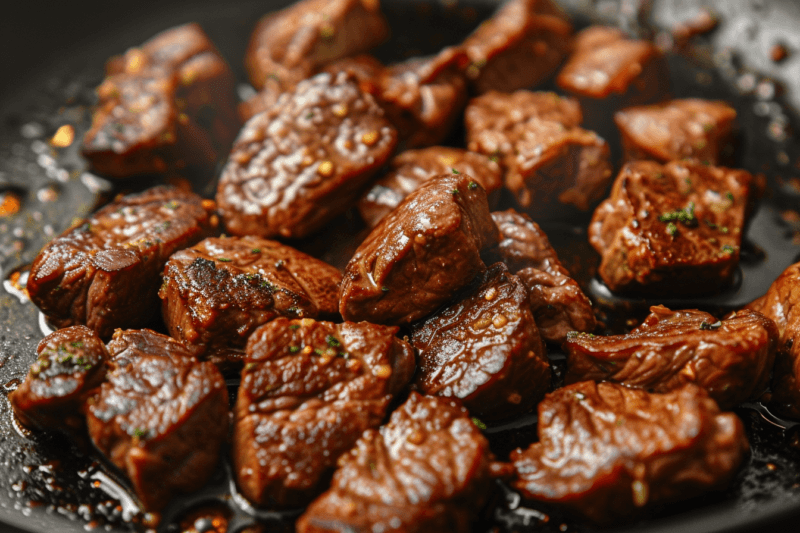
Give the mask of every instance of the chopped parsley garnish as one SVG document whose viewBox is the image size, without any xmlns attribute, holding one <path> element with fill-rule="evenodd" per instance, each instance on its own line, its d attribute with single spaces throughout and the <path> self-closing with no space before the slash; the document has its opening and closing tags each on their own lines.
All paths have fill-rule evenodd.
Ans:
<svg viewBox="0 0 800 533">
<path fill-rule="evenodd" d="M 473 190 L 477 189 L 478 185 L 476 182 L 472 181 L 470 181 L 468 185 L 469 190 Z"/>
<path fill-rule="evenodd" d="M 700 330 L 715 330 L 720 328 L 722 324 L 720 320 L 714 323 L 707 323 L 706 321 L 702 321 L 700 325 Z"/>
<path fill-rule="evenodd" d="M 75 342 L 71 342 L 70 345 L 75 348 L 81 348 L 84 346 L 83 342 L 79 341 L 73 341 Z"/>
<path fill-rule="evenodd" d="M 385 286 L 382 286 L 381 289 L 382 292 L 388 292 L 390 290 L 389 287 Z"/>
<path fill-rule="evenodd" d="M 327 344 L 332 347 L 340 347 L 341 343 L 338 339 L 331 335 L 327 335 L 325 341 L 326 339 Z"/>
<path fill-rule="evenodd" d="M 149 431 L 146 429 L 140 428 L 136 428 L 135 430 L 134 428 L 133 436 L 137 438 L 144 438 L 148 435 Z"/>
<path fill-rule="evenodd" d="M 289 352 L 292 353 L 296 353 L 300 351 L 300 347 L 298 346 L 290 346 L 289 348 Z"/>
<path fill-rule="evenodd" d="M 727 254 L 731 255 L 734 253 L 735 249 L 733 246 L 729 245 L 724 245 L 722 248 L 722 252 Z"/>
<path fill-rule="evenodd" d="M 482 421 L 476 417 L 472 417 L 472 420 L 473 424 L 481 430 L 486 430 L 487 428 L 486 424 Z"/>
<path fill-rule="evenodd" d="M 677 234 L 678 230 L 677 226 L 672 222 L 669 222 L 666 227 L 666 231 L 670 236 L 674 236 Z"/>
<path fill-rule="evenodd" d="M 324 355 L 323 349 L 317 348 L 315 350 L 314 348 L 314 353 L 320 356 Z"/>
<path fill-rule="evenodd" d="M 259 248 L 253 248 L 251 251 L 251 253 L 256 254 L 261 252 L 261 249 Z"/>
<path fill-rule="evenodd" d="M 453 189 L 452 191 L 451 189 L 451 194 L 454 195 L 456 195 L 460 193 L 461 192 L 457 189 Z"/>
<path fill-rule="evenodd" d="M 294 324 L 289 326 L 289 329 L 294 330 L 299 329 L 300 327 L 300 325 Z"/>
<path fill-rule="evenodd" d="M 254 362 L 250 362 L 245 365 L 245 370 L 250 371 L 256 369 L 258 366 L 258 364 Z"/>
<path fill-rule="evenodd" d="M 219 260 L 217 261 L 224 262 L 232 262 L 232 259 L 223 257 L 221 257 L 217 259 Z"/>
<path fill-rule="evenodd" d="M 694 226 L 698 223 L 694 213 L 695 207 L 694 201 L 689 203 L 686 208 L 679 210 L 663 214 L 659 216 L 659 221 L 664 222 L 680 222 L 687 226 Z"/>
<path fill-rule="evenodd" d="M 451 168 L 452 173 L 455 174 L 460 174 L 460 172 L 454 168 Z"/>
</svg>

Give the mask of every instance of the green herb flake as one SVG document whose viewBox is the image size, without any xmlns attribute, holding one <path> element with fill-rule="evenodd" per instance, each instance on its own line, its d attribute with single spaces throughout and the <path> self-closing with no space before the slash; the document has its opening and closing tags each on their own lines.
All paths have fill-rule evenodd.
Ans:
<svg viewBox="0 0 800 533">
<path fill-rule="evenodd" d="M 470 181 L 468 185 L 468 187 L 470 190 L 474 190 L 478 188 L 478 184 L 474 181 Z"/>
<path fill-rule="evenodd" d="M 176 210 L 179 206 L 178 202 L 174 200 L 173 200 L 163 205 L 165 208 L 171 210 Z"/>
<path fill-rule="evenodd" d="M 721 248 L 722 252 L 726 254 L 731 255 L 735 252 L 735 248 L 733 246 L 729 245 L 725 245 Z"/>
<path fill-rule="evenodd" d="M 487 428 L 486 424 L 478 418 L 476 417 L 472 417 L 472 420 L 473 424 L 481 430 L 486 430 Z"/>
<path fill-rule="evenodd" d="M 71 342 L 70 345 L 75 348 L 83 348 L 84 345 L 83 342 L 79 341 L 73 341 L 75 342 Z"/>
<path fill-rule="evenodd" d="M 223 257 L 221 257 L 217 259 L 219 260 L 217 261 L 224 262 L 232 262 L 232 259 Z"/>
<path fill-rule="evenodd" d="M 321 356 L 325 354 L 325 353 L 322 349 L 318 348 L 316 348 L 315 350 L 314 348 L 314 353 L 317 355 Z"/>
<path fill-rule="evenodd" d="M 289 352 L 292 353 L 297 353 L 300 351 L 300 347 L 298 346 L 290 346 L 289 348 Z"/>
<path fill-rule="evenodd" d="M 325 340 L 328 345 L 332 347 L 340 347 L 341 343 L 338 339 L 331 335 L 327 335 Z"/>
<path fill-rule="evenodd" d="M 261 249 L 259 248 L 253 248 L 252 250 L 251 248 L 251 253 L 256 254 L 260 253 L 261 251 Z"/>
<path fill-rule="evenodd" d="M 457 175 L 461 173 L 460 172 L 454 168 L 451 168 L 452 173 Z"/>
<path fill-rule="evenodd" d="M 135 428 L 133 434 L 134 437 L 139 439 L 146 438 L 149 432 L 147 429 L 139 428 Z"/>
<path fill-rule="evenodd" d="M 709 323 L 705 321 L 702 321 L 699 328 L 706 331 L 719 329 L 722 325 L 721 321 L 718 321 L 714 323 Z"/>
<path fill-rule="evenodd" d="M 289 329 L 294 330 L 296 330 L 300 328 L 300 325 L 294 324 L 289 326 Z"/>
<path fill-rule="evenodd" d="M 677 226 L 672 222 L 669 222 L 666 227 L 666 231 L 669 235 L 674 237 L 677 234 L 678 230 Z"/>
<path fill-rule="evenodd" d="M 697 224 L 697 220 L 695 216 L 695 203 L 690 201 L 686 208 L 660 215 L 658 220 L 661 222 L 680 222 L 687 226 L 694 226 Z"/>
<path fill-rule="evenodd" d="M 258 369 L 258 364 L 254 362 L 250 362 L 246 364 L 244 368 L 247 371 L 251 371 L 256 369 L 257 367 Z"/>
<path fill-rule="evenodd" d="M 457 189 L 454 189 L 450 191 L 453 196 L 457 195 L 461 192 Z"/>
<path fill-rule="evenodd" d="M 389 292 L 390 288 L 386 286 L 382 286 L 381 289 L 382 292 Z"/>
<path fill-rule="evenodd" d="M 732 202 L 734 201 L 734 197 L 732 193 L 733 192 L 727 191 L 729 192 L 726 192 L 725 196 L 728 200 Z"/>
</svg>

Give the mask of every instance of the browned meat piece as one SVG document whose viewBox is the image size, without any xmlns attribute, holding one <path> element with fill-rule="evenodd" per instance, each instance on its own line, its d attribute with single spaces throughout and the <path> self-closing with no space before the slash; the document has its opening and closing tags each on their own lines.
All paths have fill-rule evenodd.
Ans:
<svg viewBox="0 0 800 533">
<path fill-rule="evenodd" d="M 757 188 L 751 175 L 747 171 L 707 166 L 698 162 L 682 161 L 661 165 L 650 160 L 627 163 L 616 179 L 610 196 L 595 211 L 589 230 L 590 243 L 603 256 L 598 273 L 611 290 L 653 295 L 668 294 L 674 296 L 706 294 L 719 290 L 729 283 L 738 263 L 742 232 L 748 210 Z"/>
<path fill-rule="evenodd" d="M 188 24 L 160 33 L 140 47 L 128 50 L 125 55 L 112 59 L 107 66 L 108 76 L 98 89 L 99 105 L 93 117 L 92 126 L 84 138 L 83 153 L 96 171 L 107 176 L 121 178 L 139 174 L 158 173 L 189 167 L 207 172 L 227 153 L 240 125 L 236 110 L 235 79 L 227 64 L 198 25 Z"/>
<path fill-rule="evenodd" d="M 723 159 L 730 159 L 733 152 L 733 130 L 737 112 L 725 102 L 696 99 L 683 99 L 647 106 L 630 107 L 616 113 L 615 122 L 621 133 L 625 160 L 652 159 L 662 163 L 687 158 L 692 158 L 714 165 L 720 164 Z"/>
<path fill-rule="evenodd" d="M 109 377 L 94 397 L 88 400 L 87 417 L 89 433 L 97 449 L 127 476 L 145 509 L 158 512 L 174 495 L 196 491 L 206 483 L 218 464 L 221 447 L 228 434 L 228 395 L 225 381 L 212 363 L 196 361 L 182 344 L 166 336 L 147 330 L 117 330 L 108 346 L 111 359 Z"/>
<path fill-rule="evenodd" d="M 257 329 L 247 344 L 247 357 L 237 398 L 232 452 L 238 486 L 244 495 L 254 503 L 272 508 L 296 507 L 305 504 L 325 487 L 323 483 L 332 471 L 340 455 L 348 451 L 366 429 L 378 427 L 385 417 L 392 397 L 409 383 L 414 371 L 414 354 L 410 345 L 395 336 L 399 328 L 373 325 L 364 322 L 335 324 L 308 319 L 296 320 L 279 318 Z"/>
<path fill-rule="evenodd" d="M 748 307 L 767 316 L 777 324 L 779 335 L 779 345 L 774 367 L 770 405 L 779 415 L 800 420 L 800 263 L 795 263 L 786 269 L 775 281 L 764 296 L 751 303 Z"/>
<path fill-rule="evenodd" d="M 529 292 L 529 304 L 542 338 L 546 341 L 561 344 L 566 338 L 569 331 L 592 332 L 597 324 L 591 302 L 578 284 L 560 262 L 546 235 L 537 224 L 525 215 L 511 209 L 504 212 L 493 212 L 492 217 L 501 234 L 501 240 L 496 251 L 497 260 L 502 261 L 508 266 L 509 270 L 518 276 Z"/>
<path fill-rule="evenodd" d="M 408 400 L 392 414 L 389 423 L 379 429 L 370 429 L 363 434 L 352 450 L 341 458 L 330 489 L 312 503 L 297 522 L 297 533 L 337 532 L 365 533 L 379 531 L 426 533 L 470 533 L 482 507 L 491 493 L 490 455 L 488 442 L 471 420 L 468 412 L 454 400 L 424 396 L 412 392 Z"/>
<path fill-rule="evenodd" d="M 79 441 L 85 440 L 86 424 L 83 409 L 84 402 L 96 387 L 100 386 L 105 377 L 108 353 L 104 344 L 94 332 L 84 326 L 74 326 L 50 333 L 37 346 L 38 358 L 31 366 L 26 378 L 8 397 L 11 406 L 20 423 L 30 428 L 41 430 L 58 430 Z"/>
<path fill-rule="evenodd" d="M 538 441 L 524 451 L 519 448 L 510 455 L 519 476 L 514 485 L 528 498 L 556 503 L 601 525 L 630 521 L 646 513 L 648 508 L 666 502 L 688 499 L 709 491 L 725 489 L 750 449 L 741 422 L 734 413 L 720 413 L 719 408 L 700 388 L 692 385 L 664 394 L 654 394 L 611 383 L 582 382 L 559 389 L 547 395 L 539 405 Z"/>
<path fill-rule="evenodd" d="M 423 318 L 448 301 L 479 272 L 486 269 L 480 255 L 483 250 L 497 244 L 498 231 L 490 215 L 484 189 L 466 174 L 450 174 L 431 179 L 404 199 L 396 209 L 383 218 L 362 243 L 346 267 L 340 291 L 340 313 L 346 320 L 393 324 L 407 324 Z"/>
<path fill-rule="evenodd" d="M 184 342 L 197 356 L 226 357 L 226 352 L 239 361 L 249 335 L 259 326 L 278 316 L 318 318 L 332 318 L 338 315 L 338 290 L 342 275 L 334 267 L 283 244 L 256 237 L 207 238 L 193 247 L 175 253 L 164 268 L 164 282 L 159 292 L 162 302 L 163 315 L 171 336 Z"/>
<path fill-rule="evenodd" d="M 584 334 L 570 335 L 564 345 L 568 358 L 568 369 L 564 379 L 567 384 L 586 380 L 609 381 L 654 392 L 669 392 L 690 383 L 700 386 L 724 409 L 729 409 L 749 399 L 754 399 L 766 389 L 773 364 L 778 343 L 778 331 L 773 321 L 756 312 L 744 310 L 718 322 L 711 314 L 696 310 L 672 311 L 662 306 L 654 306 L 644 322 L 628 334 L 603 337 Z"/>
<path fill-rule="evenodd" d="M 251 83 L 258 89 L 263 89 L 266 79 L 273 78 L 288 88 L 316 73 L 324 65 L 335 60 L 363 52 L 380 43 L 388 36 L 388 27 L 380 9 L 379 2 L 374 0 L 302 0 L 282 10 L 267 15 L 259 21 L 250 39 L 245 59 L 245 64 Z"/>
<path fill-rule="evenodd" d="M 551 373 L 544 346 L 529 306 L 528 292 L 518 277 L 511 274 L 503 263 L 496 263 L 480 274 L 454 298 L 452 302 L 424 320 L 412 326 L 411 342 L 416 351 L 419 368 L 415 378 L 416 388 L 425 394 L 459 398 L 472 414 L 488 421 L 511 417 L 529 411 L 543 396 L 550 385 Z"/>
<path fill-rule="evenodd" d="M 217 200 L 227 230 L 234 235 L 282 236 L 289 238 L 301 238 L 315 232 L 354 203 L 372 176 L 391 156 L 397 142 L 396 131 L 383 116 L 383 112 L 370 95 L 361 91 L 352 77 L 345 73 L 334 75 L 323 73 L 300 83 L 293 92 L 283 94 L 275 105 L 248 121 L 236 141 L 230 158 L 222 173 L 218 187 Z"/>
<path fill-rule="evenodd" d="M 581 120 L 581 108 L 574 99 L 560 97 L 552 93 L 519 91 L 510 95 L 492 92 L 472 100 L 467 108 L 465 119 L 468 149 L 497 158 L 506 170 L 505 183 L 522 206 L 538 219 L 564 216 L 563 204 L 570 204 L 582 210 L 590 209 L 591 204 L 601 199 L 611 176 L 610 153 L 606 142 L 595 134 L 576 126 Z"/>
<path fill-rule="evenodd" d="M 509 92 L 538 85 L 550 78 L 572 47 L 572 27 L 561 10 L 549 0 L 508 0 L 490 20 L 484 23 L 466 39 L 463 45 L 471 62 L 466 72 L 475 93 L 483 93 L 491 90 Z"/>
<path fill-rule="evenodd" d="M 457 148 L 436 146 L 423 149 L 404 151 L 390 161 L 390 172 L 375 183 L 358 204 L 359 212 L 369 227 L 373 227 L 387 214 L 398 206 L 403 199 L 426 182 L 439 175 L 449 173 L 462 173 L 473 177 L 486 190 L 491 206 L 493 193 L 498 193 L 502 185 L 502 173 L 499 165 L 484 155 Z"/>
<path fill-rule="evenodd" d="M 216 232 L 218 221 L 213 212 L 213 202 L 203 200 L 195 194 L 168 187 L 158 186 L 140 193 L 123 197 L 99 210 L 87 220 L 78 222 L 44 247 L 32 264 L 27 284 L 27 289 L 32 302 L 40 308 L 50 322 L 59 328 L 80 324 L 87 325 L 105 339 L 110 337 L 114 329 L 143 326 L 157 317 L 158 299 L 157 295 L 164 265 L 173 252 L 191 245 Z"/>
</svg>

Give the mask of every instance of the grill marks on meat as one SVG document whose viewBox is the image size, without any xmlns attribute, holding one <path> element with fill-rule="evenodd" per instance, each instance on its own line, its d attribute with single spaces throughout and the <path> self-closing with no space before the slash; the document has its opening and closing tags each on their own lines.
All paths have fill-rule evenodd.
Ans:
<svg viewBox="0 0 800 533">
<path fill-rule="evenodd" d="M 491 206 L 493 194 L 498 192 L 502 185 L 502 173 L 498 164 L 487 156 L 461 149 L 437 146 L 416 150 L 407 150 L 401 153 L 390 161 L 391 172 L 378 180 L 359 202 L 358 209 L 368 226 L 373 227 L 387 214 L 398 206 L 403 199 L 426 182 L 441 174 L 460 173 L 473 177 L 486 190 Z"/>
<path fill-rule="evenodd" d="M 392 397 L 408 384 L 414 371 L 414 352 L 406 342 L 396 338 L 397 328 L 373 325 L 364 322 L 335 324 L 308 319 L 296 320 L 279 318 L 257 329 L 248 342 L 246 362 L 236 404 L 233 444 L 233 456 L 238 486 L 247 498 L 258 505 L 283 508 L 304 505 L 322 489 L 339 456 L 349 450 L 366 429 L 377 427 L 384 419 Z"/>
<path fill-rule="evenodd" d="M 518 477 L 514 484 L 526 497 L 560 505 L 599 524 L 609 524 L 632 520 L 656 504 L 686 499 L 727 486 L 749 449 L 741 421 L 733 413 L 721 413 L 715 403 L 699 387 L 688 385 L 666 394 L 654 394 L 611 383 L 582 382 L 559 389 L 547 395 L 539 405 L 539 441 L 525 450 L 518 449 L 511 454 Z"/>
<path fill-rule="evenodd" d="M 85 440 L 86 425 L 83 407 L 84 402 L 105 379 L 106 365 L 109 356 L 105 346 L 95 332 L 84 326 L 73 326 L 52 333 L 41 340 L 37 347 L 37 357 L 24 380 L 8 397 L 17 419 L 25 426 L 41 430 L 58 430 L 80 442 Z"/>
<path fill-rule="evenodd" d="M 112 59 L 107 66 L 107 77 L 97 90 L 100 102 L 93 117 L 93 122 L 83 141 L 83 153 L 96 171 L 107 176 L 121 178 L 140 174 L 161 173 L 190 167 L 209 172 L 219 158 L 226 154 L 240 125 L 236 109 L 234 76 L 219 53 L 197 24 L 188 24 L 162 32 L 138 48 L 129 49 L 123 56 Z"/>
<path fill-rule="evenodd" d="M 457 401 L 420 395 L 412 392 L 408 400 L 392 414 L 389 423 L 380 428 L 367 430 L 353 448 L 341 458 L 330 489 L 311 504 L 296 524 L 298 533 L 334 531 L 343 532 L 396 531 L 468 533 L 491 492 L 490 463 L 491 459 L 488 442 L 471 420 L 468 413 Z"/>
<path fill-rule="evenodd" d="M 471 413 L 487 421 L 511 417 L 528 411 L 541 399 L 550 384 L 551 374 L 543 343 L 530 310 L 527 290 L 518 277 L 511 274 L 503 263 L 496 263 L 480 274 L 455 297 L 454 301 L 423 321 L 412 326 L 411 342 L 416 351 L 419 368 L 415 381 L 417 389 L 426 394 L 460 398 Z"/>
<path fill-rule="evenodd" d="M 318 318 L 338 316 L 338 290 L 342 275 L 334 267 L 283 244 L 256 237 L 225 237 L 205 239 L 193 247 L 178 252 L 171 257 L 164 270 L 164 282 L 159 293 L 162 300 L 162 310 L 170 335 L 192 347 L 196 355 L 226 358 L 225 352 L 239 352 L 239 359 L 249 336 L 257 327 L 278 316 Z"/>
<path fill-rule="evenodd" d="M 228 432 L 228 396 L 225 381 L 212 363 L 196 361 L 182 344 L 166 336 L 147 330 L 118 330 L 107 347 L 112 359 L 108 380 L 88 403 L 88 429 L 95 446 L 129 478 L 138 497 L 146 510 L 159 511 L 175 494 L 192 492 L 206 483 L 218 463 L 220 450 Z"/>
<path fill-rule="evenodd" d="M 753 177 L 747 171 L 708 166 L 692 161 L 676 161 L 663 165 L 648 161 L 636 161 L 625 165 L 614 183 L 610 197 L 597 208 L 589 228 L 589 242 L 603 256 L 598 272 L 610 290 L 653 295 L 668 294 L 675 296 L 707 294 L 728 286 L 738 263 L 743 228 L 757 190 Z"/>
<path fill-rule="evenodd" d="M 525 215 L 511 209 L 506 211 L 492 213 L 492 217 L 500 232 L 501 238 L 497 249 L 492 252 L 493 256 L 507 265 L 510 271 L 516 274 L 525 286 L 529 294 L 529 304 L 542 338 L 547 341 L 561 345 L 570 331 L 592 332 L 597 324 L 591 302 L 578 284 L 560 262 L 546 235 L 537 224 Z"/>
<path fill-rule="evenodd" d="M 396 209 L 383 218 L 362 243 L 346 267 L 340 293 L 340 313 L 346 320 L 393 324 L 407 324 L 423 318 L 451 299 L 453 294 L 485 268 L 480 254 L 485 249 L 497 243 L 498 232 L 489 212 L 485 191 L 476 181 L 464 174 L 450 174 L 434 178 L 409 195 Z"/>
<path fill-rule="evenodd" d="M 655 392 L 666 392 L 677 389 L 688 383 L 693 383 L 706 390 L 722 409 L 730 409 L 747 400 L 756 398 L 767 386 L 778 343 L 778 332 L 774 322 L 757 312 L 744 310 L 718 322 L 711 314 L 695 310 L 672 311 L 662 306 L 654 306 L 644 322 L 628 334 L 603 337 L 581 334 L 571 335 L 563 346 L 568 356 L 568 369 L 564 379 L 567 384 L 587 380 L 610 381 Z"/>
<path fill-rule="evenodd" d="M 27 285 L 31 300 L 53 324 L 60 328 L 80 324 L 86 325 L 104 338 L 110 337 L 114 329 L 145 325 L 154 318 L 158 303 L 157 293 L 161 280 L 161 272 L 169 256 L 175 251 L 193 244 L 216 231 L 217 217 L 213 213 L 213 202 L 202 201 L 197 195 L 168 187 L 158 186 L 140 193 L 123 197 L 101 209 L 85 221 L 78 223 L 45 246 L 33 262 Z"/>
<path fill-rule="evenodd" d="M 222 173 L 218 187 L 217 200 L 227 230 L 236 235 L 281 236 L 289 238 L 301 238 L 316 231 L 355 202 L 372 176 L 391 156 L 397 141 L 396 131 L 384 117 L 384 113 L 371 96 L 362 92 L 347 73 L 335 75 L 323 73 L 298 84 L 295 90 L 282 96 L 276 104 L 247 122 L 235 143 L 229 160 Z"/>
</svg>

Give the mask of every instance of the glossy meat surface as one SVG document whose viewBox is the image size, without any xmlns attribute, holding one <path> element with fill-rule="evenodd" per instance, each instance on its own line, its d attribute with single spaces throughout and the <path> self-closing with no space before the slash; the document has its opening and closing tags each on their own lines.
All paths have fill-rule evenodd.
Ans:
<svg viewBox="0 0 800 533">
<path fill-rule="evenodd" d="M 732 479 L 747 454 L 749 447 L 741 421 L 732 413 L 720 413 L 716 403 L 695 385 L 688 385 L 666 394 L 654 394 L 611 383 L 596 383 L 588 381 L 567 386 L 547 395 L 539 405 L 539 440 L 524 451 L 519 449 L 510 454 L 518 475 L 514 485 L 526 497 L 559 505 L 598 524 L 605 525 L 629 521 L 646 514 L 649 508 L 660 503 L 683 500 L 711 491 L 724 489 Z"/>
<path fill-rule="evenodd" d="M 161 283 L 161 272 L 169 256 L 175 251 L 187 247 L 216 232 L 218 221 L 213 212 L 213 202 L 204 201 L 195 194 L 164 186 L 158 186 L 137 194 L 128 195 L 109 204 L 95 213 L 87 220 L 78 222 L 44 247 L 32 264 L 27 286 L 31 300 L 44 314 L 50 322 L 59 328 L 82 324 L 96 331 L 102 338 L 108 339 L 116 328 L 143 326 L 157 317 L 158 300 L 157 292 Z"/>
<path fill-rule="evenodd" d="M 297 507 L 304 504 L 324 489 L 324 483 L 340 455 L 348 451 L 365 430 L 378 427 L 384 418 L 393 395 L 406 386 L 414 371 L 414 354 L 408 343 L 396 337 L 397 328 L 373 325 L 365 322 L 336 324 L 309 319 L 293 320 L 279 318 L 257 329 L 248 342 L 246 361 L 236 403 L 232 453 L 237 483 L 240 490 L 252 503 L 269 508 Z"/>
<path fill-rule="evenodd" d="M 314 501 L 297 522 L 297 533 L 328 532 L 350 532 L 365 533 L 374 531 L 428 533 L 440 532 L 465 533 L 472 531 L 473 524 L 491 489 L 489 443 L 471 420 L 468 412 L 454 400 L 424 396 L 412 392 L 408 400 L 392 414 L 388 424 L 365 432 L 351 450 L 341 458 L 330 489 Z"/>
<path fill-rule="evenodd" d="M 498 231 L 490 215 L 484 189 L 468 175 L 451 173 L 432 179 L 405 198 L 397 208 L 382 219 L 361 244 L 346 267 L 340 293 L 340 313 L 346 320 L 393 324 L 407 324 L 423 318 L 451 299 L 454 294 L 485 267 L 480 252 L 498 242 Z"/>
</svg>

